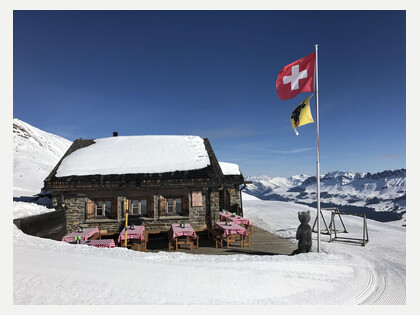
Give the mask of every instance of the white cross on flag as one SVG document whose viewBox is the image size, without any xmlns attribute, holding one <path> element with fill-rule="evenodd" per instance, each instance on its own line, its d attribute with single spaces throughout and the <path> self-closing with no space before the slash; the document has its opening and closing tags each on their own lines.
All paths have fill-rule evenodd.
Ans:
<svg viewBox="0 0 420 315">
<path fill-rule="evenodd" d="M 278 96 L 281 100 L 286 100 L 294 97 L 298 94 L 304 92 L 314 92 L 314 75 L 315 55 L 315 51 L 309 55 L 294 62 L 284 67 L 280 72 L 277 79 L 276 84 L 276 88 Z"/>
</svg>

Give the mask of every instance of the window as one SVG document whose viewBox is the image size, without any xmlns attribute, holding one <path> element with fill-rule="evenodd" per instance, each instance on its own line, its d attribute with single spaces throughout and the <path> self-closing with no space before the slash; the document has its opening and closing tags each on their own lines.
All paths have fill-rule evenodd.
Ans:
<svg viewBox="0 0 420 315">
<path fill-rule="evenodd" d="M 182 215 L 182 207 L 181 198 L 168 198 L 167 201 L 167 211 L 168 215 Z"/>
<path fill-rule="evenodd" d="M 113 219 L 117 217 L 116 205 L 115 201 L 111 200 L 87 200 L 86 205 L 86 217 L 87 219 L 91 219 L 96 217 L 109 218 L 113 218 Z"/>
<path fill-rule="evenodd" d="M 139 214 L 139 201 L 137 200 L 132 200 L 131 205 L 132 206 L 131 211 L 132 214 L 135 215 Z"/>
<path fill-rule="evenodd" d="M 101 200 L 102 201 L 96 201 L 96 216 L 100 216 L 111 217 L 112 207 L 112 202 L 109 200 L 105 201 Z"/>
<path fill-rule="evenodd" d="M 135 215 L 148 216 L 149 214 L 148 208 L 149 210 L 148 200 L 146 199 L 137 199 L 135 200 L 131 200 L 130 213 L 131 215 Z"/>
</svg>

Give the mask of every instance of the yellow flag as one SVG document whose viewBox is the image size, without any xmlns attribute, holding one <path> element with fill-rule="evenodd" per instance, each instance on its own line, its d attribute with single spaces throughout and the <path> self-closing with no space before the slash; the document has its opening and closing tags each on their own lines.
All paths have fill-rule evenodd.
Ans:
<svg viewBox="0 0 420 315">
<path fill-rule="evenodd" d="M 308 98 L 307 98 L 296 107 L 292 113 L 291 118 L 291 123 L 294 130 L 297 136 L 299 134 L 296 129 L 296 127 L 304 125 L 309 123 L 313 123 L 314 122 L 311 114 L 309 101 L 312 96 L 311 94 Z"/>
</svg>

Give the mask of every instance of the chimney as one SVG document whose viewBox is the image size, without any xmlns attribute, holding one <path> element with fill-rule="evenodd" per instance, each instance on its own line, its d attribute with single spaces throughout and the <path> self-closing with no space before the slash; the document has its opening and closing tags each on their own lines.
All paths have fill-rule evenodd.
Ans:
<svg viewBox="0 0 420 315">
<path fill-rule="evenodd" d="M 115 132 L 113 132 L 113 137 L 117 137 L 118 136 L 118 132 L 113 131 Z"/>
</svg>

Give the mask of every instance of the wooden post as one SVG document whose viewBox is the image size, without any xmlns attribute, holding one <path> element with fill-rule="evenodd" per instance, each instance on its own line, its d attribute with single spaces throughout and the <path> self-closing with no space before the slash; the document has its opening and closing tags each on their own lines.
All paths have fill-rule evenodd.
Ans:
<svg viewBox="0 0 420 315">
<path fill-rule="evenodd" d="M 335 213 L 331 212 L 331 218 L 330 227 L 330 231 L 332 231 L 333 222 L 334 218 L 334 214 Z M 331 244 L 332 240 L 332 233 L 328 233 L 330 234 L 330 241 L 329 241 Z"/>
<path fill-rule="evenodd" d="M 366 215 L 364 212 L 363 227 L 363 246 L 365 246 L 365 242 L 366 226 Z"/>
<path fill-rule="evenodd" d="M 365 212 L 364 216 L 366 224 L 366 243 L 370 242 L 369 241 L 368 231 L 366 218 L 366 214 Z"/>
<path fill-rule="evenodd" d="M 127 247 L 127 234 L 128 218 L 128 199 L 126 200 L 126 204 L 125 221 L 125 236 L 124 247 Z"/>
</svg>

